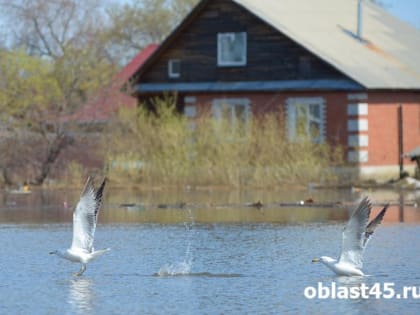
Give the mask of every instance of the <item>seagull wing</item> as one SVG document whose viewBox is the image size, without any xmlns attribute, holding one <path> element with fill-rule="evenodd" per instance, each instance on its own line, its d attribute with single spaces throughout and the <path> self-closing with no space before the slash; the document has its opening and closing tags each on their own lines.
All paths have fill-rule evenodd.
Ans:
<svg viewBox="0 0 420 315">
<path fill-rule="evenodd" d="M 363 264 L 363 252 L 365 240 L 365 233 L 368 222 L 371 209 L 371 204 L 368 198 L 364 198 L 359 205 L 352 214 L 350 219 L 347 224 L 343 232 L 341 252 L 339 259 L 339 262 L 347 263 L 353 265 L 357 268 L 361 269 Z"/>
<path fill-rule="evenodd" d="M 96 227 L 98 213 L 102 203 L 103 192 L 106 182 L 105 178 L 99 189 L 95 191 L 91 178 L 88 178 L 78 203 L 73 213 L 73 232 L 72 249 L 81 249 L 89 252 L 93 252 L 93 247 L 94 235 Z"/>
<path fill-rule="evenodd" d="M 384 207 L 376 217 L 368 224 L 366 228 L 365 235 L 363 243 L 363 247 L 365 248 L 371 236 L 374 232 L 376 228 L 380 225 L 387 210 L 389 206 L 389 204 L 386 204 Z"/>
</svg>

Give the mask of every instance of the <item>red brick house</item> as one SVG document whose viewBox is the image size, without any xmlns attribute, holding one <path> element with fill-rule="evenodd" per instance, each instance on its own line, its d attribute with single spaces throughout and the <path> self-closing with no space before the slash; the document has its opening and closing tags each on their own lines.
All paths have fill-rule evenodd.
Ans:
<svg viewBox="0 0 420 315">
<path fill-rule="evenodd" d="M 123 85 L 149 57 L 159 46 L 156 44 L 150 44 L 139 53 L 113 77 L 109 85 L 102 87 L 95 96 L 88 100 L 88 102 L 72 115 L 62 117 L 63 121 L 77 124 L 85 128 L 77 138 L 77 144 L 67 147 L 61 155 L 56 164 L 56 177 L 63 169 L 64 171 L 71 160 L 91 169 L 102 169 L 104 161 L 101 151 L 97 149 L 101 142 L 97 140 L 103 135 L 97 131 L 102 131 L 104 126 L 108 124 L 121 107 L 133 107 L 137 106 L 137 99 L 121 91 Z M 88 149 L 91 154 L 84 154 Z"/>
<path fill-rule="evenodd" d="M 119 108 L 123 106 L 130 107 L 134 107 L 138 104 L 136 98 L 129 95 L 121 91 L 122 87 L 127 80 L 136 72 L 138 68 L 142 66 L 151 55 L 159 46 L 156 44 L 151 44 L 147 46 L 139 53 L 126 65 L 117 73 L 111 81 L 109 86 L 103 88 L 86 104 L 70 119 L 75 120 L 79 123 L 94 123 L 98 124 L 105 123 L 109 120 L 111 116 L 117 112 Z"/>
<path fill-rule="evenodd" d="M 151 97 L 176 91 L 178 98 L 178 109 L 190 117 L 196 117 L 204 111 L 210 111 L 215 118 L 228 117 L 234 123 L 238 120 L 248 122 L 255 115 L 269 112 L 283 116 L 290 141 L 295 141 L 303 131 L 315 141 L 344 145 L 347 160 L 355 165 L 364 177 L 381 174 L 397 177 L 402 154 L 420 145 L 420 32 L 390 15 L 378 6 L 369 2 L 361 3 L 357 0 L 293 0 L 202 0 L 137 71 L 130 79 L 133 95 L 146 104 Z M 405 168 L 414 166 L 407 158 Z"/>
</svg>

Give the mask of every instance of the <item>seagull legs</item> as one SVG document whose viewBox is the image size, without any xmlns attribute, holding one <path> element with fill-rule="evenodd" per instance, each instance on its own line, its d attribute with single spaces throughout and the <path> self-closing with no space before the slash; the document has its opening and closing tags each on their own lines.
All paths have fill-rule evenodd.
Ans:
<svg viewBox="0 0 420 315">
<path fill-rule="evenodd" d="M 82 263 L 81 268 L 77 273 L 74 274 L 77 276 L 81 276 L 84 272 L 86 269 L 86 264 Z"/>
</svg>

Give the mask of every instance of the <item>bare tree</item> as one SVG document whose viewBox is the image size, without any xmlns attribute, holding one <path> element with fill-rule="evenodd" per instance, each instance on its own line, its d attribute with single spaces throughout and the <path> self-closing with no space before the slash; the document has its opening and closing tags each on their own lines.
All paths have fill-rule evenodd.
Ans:
<svg viewBox="0 0 420 315">
<path fill-rule="evenodd" d="M 2 54 L 0 58 L 0 65 L 3 77 L 0 81 L 0 109 L 2 110 L 3 122 L 11 128 L 24 130 L 24 139 L 18 138 L 22 144 L 33 143 L 34 145 L 30 162 L 36 171 L 32 179 L 33 183 L 40 184 L 46 179 L 59 155 L 67 147 L 75 143 L 78 125 L 72 120 L 72 116 L 84 105 L 90 95 L 109 80 L 112 67 L 109 63 L 99 34 L 105 24 L 103 13 L 98 1 L 68 0 L 22 0 L 10 2 L 5 0 L 0 6 L 8 11 L 9 27 L 13 32 L 10 41 L 11 50 Z"/>
<path fill-rule="evenodd" d="M 140 1 L 133 1 L 131 4 L 111 6 L 107 11 L 111 25 L 108 32 L 105 35 L 108 43 L 107 47 L 110 55 L 118 62 L 125 63 L 146 46 L 151 43 L 160 43 L 175 27 L 186 15 L 199 0 L 142 0 Z"/>
</svg>

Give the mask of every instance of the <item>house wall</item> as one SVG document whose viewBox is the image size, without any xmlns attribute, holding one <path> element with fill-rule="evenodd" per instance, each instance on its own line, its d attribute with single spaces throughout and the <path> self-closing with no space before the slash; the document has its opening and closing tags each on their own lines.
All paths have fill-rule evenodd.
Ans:
<svg viewBox="0 0 420 315">
<path fill-rule="evenodd" d="M 407 152 L 420 145 L 420 93 L 400 92 L 393 92 L 389 93 L 383 92 L 359 93 L 331 92 L 288 92 L 268 93 L 251 93 L 213 94 L 207 93 L 185 94 L 180 101 L 185 106 L 195 106 L 194 116 L 199 117 L 210 113 L 214 99 L 248 99 L 253 117 L 266 113 L 272 113 L 287 120 L 287 105 L 288 99 L 297 97 L 322 98 L 325 103 L 325 140 L 332 145 L 341 145 L 345 150 L 346 154 L 344 158 L 356 165 L 360 166 L 361 176 L 377 176 L 380 172 L 385 176 L 398 176 L 399 172 L 398 112 L 398 106 L 402 104 L 403 114 L 403 151 Z M 415 164 L 404 158 L 404 165 L 411 172 Z"/>
<path fill-rule="evenodd" d="M 346 129 L 347 116 L 345 110 L 347 102 L 347 94 L 342 92 L 281 92 L 277 93 L 265 92 L 259 93 L 251 93 L 243 94 L 239 93 L 219 94 L 202 93 L 190 94 L 186 94 L 182 96 L 184 102 L 184 106 L 196 106 L 195 117 L 199 117 L 203 115 L 211 115 L 212 109 L 213 101 L 217 99 L 246 99 L 250 101 L 250 107 L 253 117 L 265 114 L 273 114 L 284 120 L 285 124 L 285 131 L 287 128 L 287 103 L 290 98 L 322 98 L 325 103 L 325 133 L 326 141 L 332 145 L 340 145 L 347 146 L 347 137 L 348 133 Z"/>
<path fill-rule="evenodd" d="M 207 7 L 195 16 L 191 17 L 192 21 L 164 44 L 168 46 L 160 55 L 156 56 L 151 66 L 144 68 L 139 83 L 207 82 L 222 81 L 263 81 L 317 79 L 349 79 L 340 72 L 331 66 L 267 24 L 234 2 L 221 0 L 208 1 Z M 247 62 L 245 66 L 217 66 L 217 34 L 227 32 L 247 32 Z M 180 76 L 176 78 L 168 78 L 168 63 L 170 59 L 180 60 L 181 68 Z M 300 63 L 305 60 L 305 67 Z"/>
<path fill-rule="evenodd" d="M 292 39 L 286 36 L 234 2 L 222 0 L 202 1 L 203 7 L 193 12 L 162 44 L 160 48 L 138 72 L 133 83 L 139 86 L 146 84 L 155 88 L 138 90 L 136 95 L 141 102 L 157 91 L 168 91 L 173 83 L 183 83 L 176 85 L 181 92 L 177 106 L 179 110 L 187 109 L 184 113 L 192 118 L 210 113 L 214 99 L 233 98 L 244 100 L 254 115 L 273 113 L 285 118 L 285 123 L 293 105 L 289 100 L 293 98 L 319 98 L 323 99 L 322 117 L 325 121 L 323 139 L 332 145 L 342 145 L 345 149 L 345 159 L 359 167 L 361 174 L 370 176 L 378 172 L 387 172 L 394 177 L 398 176 L 399 166 L 397 109 L 401 103 L 403 107 L 404 152 L 407 152 L 420 144 L 420 94 L 406 91 L 365 91 L 363 87 L 323 60 L 321 56 L 315 56 Z M 247 32 L 247 58 L 245 66 L 217 66 L 217 34 L 230 32 Z M 193 83 L 218 83 L 241 82 L 249 83 L 280 82 L 299 82 L 298 90 L 286 92 L 232 92 L 226 93 L 215 91 L 189 93 L 184 92 L 198 87 Z M 309 83 L 324 79 L 339 82 L 352 83 L 363 92 L 352 92 L 342 91 L 345 87 L 338 85 L 341 91 L 336 91 L 330 86 L 316 90 Z M 168 77 L 168 63 L 172 58 L 180 61 L 180 76 L 173 78 Z M 405 165 L 413 165 L 408 160 L 404 160 Z M 146 102 L 146 106 L 153 110 L 153 106 Z M 219 88 L 212 85 L 211 89 Z"/>
<path fill-rule="evenodd" d="M 367 163 L 362 163 L 361 173 L 368 175 L 379 171 L 390 176 L 394 176 L 399 173 L 399 145 L 398 108 L 401 104 L 402 108 L 403 124 L 402 123 L 403 136 L 403 153 L 407 152 L 420 145 L 420 93 L 408 92 L 370 92 L 367 99 L 368 107 L 368 114 L 366 115 L 368 120 L 368 131 L 364 132 L 369 138 L 369 145 L 367 149 L 369 158 Z M 414 163 L 407 159 L 403 159 L 404 168 L 410 171 L 414 168 Z"/>
</svg>

